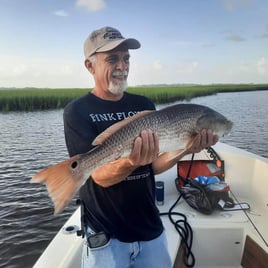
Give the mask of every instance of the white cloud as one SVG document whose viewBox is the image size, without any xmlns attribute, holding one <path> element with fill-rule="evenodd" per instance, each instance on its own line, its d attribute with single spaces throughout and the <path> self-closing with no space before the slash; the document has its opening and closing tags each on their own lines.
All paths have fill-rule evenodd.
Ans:
<svg viewBox="0 0 268 268">
<path fill-rule="evenodd" d="M 257 72 L 261 75 L 268 75 L 268 59 L 264 57 L 263 57 L 259 59 L 257 63 Z"/>
<path fill-rule="evenodd" d="M 130 74 L 128 79 L 129 85 L 134 85 L 157 84 L 164 84 L 183 83 L 194 82 L 198 81 L 198 83 L 202 83 L 202 80 L 196 77 L 201 75 L 198 76 L 198 72 L 203 72 L 199 70 L 200 65 L 198 61 L 187 61 L 179 63 L 174 63 L 174 62 L 167 64 L 166 62 L 165 65 L 158 60 L 156 60 L 150 64 L 146 62 L 137 62 L 131 66 Z M 202 79 L 203 78 L 201 74 Z"/>
<path fill-rule="evenodd" d="M 26 71 L 27 73 L 28 66 L 24 64 L 18 63 L 20 64 L 18 64 L 12 67 L 14 68 L 11 69 L 11 73 L 16 76 L 23 75 Z"/>
<path fill-rule="evenodd" d="M 80 7 L 84 7 L 89 11 L 97 11 L 105 8 L 106 6 L 106 4 L 104 0 L 77 0 L 76 3 L 76 5 Z"/>
<path fill-rule="evenodd" d="M 262 57 L 258 59 L 253 59 L 249 61 L 237 62 L 230 62 L 225 66 L 217 66 L 216 73 L 219 74 L 227 79 L 227 81 L 237 83 L 267 83 L 268 71 L 268 58 L 266 57 Z"/>
<path fill-rule="evenodd" d="M 54 11 L 53 14 L 57 16 L 63 17 L 67 17 L 69 14 L 64 10 L 56 10 L 58 11 Z"/>
<path fill-rule="evenodd" d="M 177 83 L 202 83 L 200 84 L 210 83 L 267 83 L 268 71 L 268 58 L 264 56 L 262 57 L 253 59 L 246 61 L 230 61 L 220 64 L 210 64 L 207 62 L 202 63 L 196 60 L 188 60 L 174 63 L 175 62 L 163 63 L 157 59 L 152 62 L 137 61 L 132 63 L 128 81 L 130 86 L 145 84 L 160 84 L 164 83 L 168 84 Z M 85 68 L 82 62 L 56 58 L 37 58 L 31 59 L 27 57 L 0 55 L 0 87 L 48 87 L 52 88 L 57 87 L 94 87 L 94 82 L 92 77 Z"/>
<path fill-rule="evenodd" d="M 183 74 L 188 74 L 192 73 L 197 69 L 199 65 L 198 61 L 191 61 L 193 62 L 188 62 L 180 63 L 178 64 L 176 69 L 178 73 Z"/>
<path fill-rule="evenodd" d="M 162 70 L 163 68 L 163 66 L 159 60 L 155 60 L 152 65 L 152 66 L 154 70 Z"/>
<path fill-rule="evenodd" d="M 1 64 L 0 69 L 0 86 L 7 87 L 42 87 L 40 88 L 49 87 L 90 87 L 93 85 L 93 81 L 90 82 L 90 76 L 82 64 L 75 62 L 67 60 L 65 61 L 61 59 L 48 59 L 40 58 L 30 59 L 22 57 L 2 56 L 0 54 L 0 60 Z"/>
</svg>

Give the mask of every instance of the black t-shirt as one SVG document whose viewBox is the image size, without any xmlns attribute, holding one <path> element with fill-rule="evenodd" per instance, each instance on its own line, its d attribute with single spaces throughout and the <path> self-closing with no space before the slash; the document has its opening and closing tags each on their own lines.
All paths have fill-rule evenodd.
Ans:
<svg viewBox="0 0 268 268">
<path fill-rule="evenodd" d="M 137 169 L 123 181 L 112 186 L 104 188 L 97 184 L 90 178 L 87 181 L 80 189 L 80 197 L 84 205 L 85 211 L 84 219 L 86 224 L 95 231 L 104 231 L 114 237 L 124 242 L 143 241 L 154 239 L 162 233 L 163 227 L 154 199 L 155 189 L 155 180 L 151 165 L 146 165 Z M 142 96 L 125 93 L 121 100 L 117 101 L 109 101 L 101 99 L 90 93 L 67 105 L 64 111 L 64 124 L 66 144 L 70 156 L 87 152 L 92 148 L 92 142 L 95 137 L 111 125 L 135 114 L 140 111 L 149 110 L 154 110 L 155 106 L 150 100 Z"/>
</svg>

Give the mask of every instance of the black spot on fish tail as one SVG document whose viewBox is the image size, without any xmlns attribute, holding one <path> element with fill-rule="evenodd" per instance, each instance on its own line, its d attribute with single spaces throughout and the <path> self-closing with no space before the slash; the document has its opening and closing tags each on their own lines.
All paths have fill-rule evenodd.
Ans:
<svg viewBox="0 0 268 268">
<path fill-rule="evenodd" d="M 71 165 L 72 169 L 74 169 L 78 166 L 78 162 L 76 161 L 72 162 Z"/>
</svg>

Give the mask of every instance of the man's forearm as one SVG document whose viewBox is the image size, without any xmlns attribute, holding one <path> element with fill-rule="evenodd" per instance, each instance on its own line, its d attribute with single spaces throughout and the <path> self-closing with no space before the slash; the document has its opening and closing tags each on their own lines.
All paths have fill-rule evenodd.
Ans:
<svg viewBox="0 0 268 268">
<path fill-rule="evenodd" d="M 138 167 L 133 165 L 129 158 L 121 158 L 117 160 L 109 163 L 100 167 L 93 172 L 92 175 L 93 180 L 98 184 L 103 187 L 108 187 L 118 183 L 122 181 L 123 180 L 135 170 Z"/>
</svg>

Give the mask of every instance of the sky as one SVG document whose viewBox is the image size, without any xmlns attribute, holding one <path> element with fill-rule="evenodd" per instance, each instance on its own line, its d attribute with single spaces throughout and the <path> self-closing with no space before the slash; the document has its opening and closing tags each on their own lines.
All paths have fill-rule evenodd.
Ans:
<svg viewBox="0 0 268 268">
<path fill-rule="evenodd" d="M 160 84 L 174 84 L 251 83 L 268 83 L 268 0 L 142 0 L 138 1 L 116 0 L 0 0 L 0 87 L 81 88 L 94 88 L 94 80 L 84 66 L 83 43 L 90 33 L 94 30 L 106 26 L 116 27 L 126 38 L 135 38 L 141 42 L 141 49 L 131 50 L 130 69 L 128 82 L 129 86 Z"/>
</svg>

